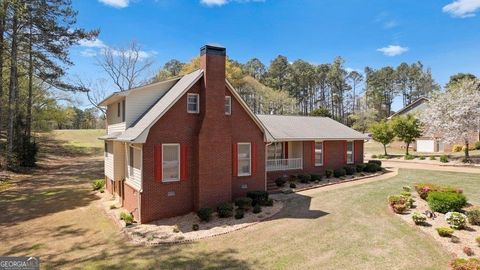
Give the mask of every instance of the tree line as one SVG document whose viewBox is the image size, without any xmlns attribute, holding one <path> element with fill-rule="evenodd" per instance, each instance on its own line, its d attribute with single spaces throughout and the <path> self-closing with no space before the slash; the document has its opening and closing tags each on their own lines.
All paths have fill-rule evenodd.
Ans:
<svg viewBox="0 0 480 270">
<path fill-rule="evenodd" d="M 98 31 L 88 31 L 75 26 L 77 13 L 72 7 L 71 0 L 1 0 L 0 5 L 0 134 L 6 134 L 6 147 L 2 147 L 2 154 L 5 158 L 6 166 L 10 169 L 14 169 L 20 166 L 34 166 L 37 147 L 32 136 L 32 115 L 41 98 L 48 99 L 48 95 L 42 95 L 42 91 L 54 88 L 66 91 L 78 91 L 82 89 L 77 86 L 64 82 L 63 78 L 68 67 L 73 64 L 69 57 L 69 48 L 80 40 L 85 39 L 93 39 L 98 35 Z"/>
</svg>

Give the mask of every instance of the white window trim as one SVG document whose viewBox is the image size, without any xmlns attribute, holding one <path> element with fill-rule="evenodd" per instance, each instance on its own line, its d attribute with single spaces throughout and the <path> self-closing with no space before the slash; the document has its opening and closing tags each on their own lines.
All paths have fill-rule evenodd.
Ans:
<svg viewBox="0 0 480 270">
<path fill-rule="evenodd" d="M 189 113 L 193 113 L 198 114 L 200 110 L 200 103 L 199 94 L 193 93 L 187 93 L 187 112 Z M 195 96 L 197 101 L 197 109 L 195 111 L 189 110 L 189 97 L 192 97 L 190 96 Z"/>
<path fill-rule="evenodd" d="M 135 149 L 134 147 L 130 145 L 128 149 L 128 155 L 129 153 L 128 160 L 129 173 L 128 176 L 129 178 L 134 176 L 135 160 Z M 133 156 L 133 160 L 132 158 Z"/>
<path fill-rule="evenodd" d="M 317 161 L 315 157 L 315 164 L 316 168 L 318 165 L 318 167 L 323 166 L 324 162 L 324 142 L 322 141 L 315 141 L 315 145 L 314 149 L 315 153 L 314 152 L 316 158 L 316 146 L 317 143 L 321 143 L 322 145 L 322 160 L 321 158 L 322 162 L 321 163 L 317 163 Z"/>
<path fill-rule="evenodd" d="M 346 151 L 347 157 L 347 164 L 354 164 L 355 160 L 355 155 L 354 157 L 355 151 L 354 141 L 347 141 L 347 147 Z M 351 154 L 352 158 L 350 162 L 348 159 L 348 143 L 351 143 L 352 145 L 352 149 Z"/>
<path fill-rule="evenodd" d="M 229 100 L 228 101 L 229 107 L 228 105 L 229 111 L 227 112 L 226 110 L 225 113 L 225 115 L 231 115 L 232 113 L 232 101 L 231 96 L 225 96 L 225 101 Z M 224 106 L 225 107 L 225 104 L 224 102 Z M 224 110 L 226 109 L 224 108 Z"/>
<path fill-rule="evenodd" d="M 251 176 L 252 170 L 252 152 L 251 143 L 247 142 L 243 142 L 245 143 L 237 143 L 237 176 Z M 239 152 L 238 150 L 240 145 L 248 145 L 249 147 L 249 172 L 247 173 L 240 173 L 239 168 L 240 160 L 238 157 Z"/>
<path fill-rule="evenodd" d="M 181 144 L 175 143 L 171 144 L 162 144 L 162 153 L 161 157 L 162 167 L 162 182 L 176 182 L 180 181 L 180 170 L 181 166 L 180 145 Z M 165 151 L 164 150 L 164 146 L 177 146 L 178 148 L 178 178 L 176 179 L 166 179 L 164 175 L 164 171 L 163 160 Z"/>
</svg>

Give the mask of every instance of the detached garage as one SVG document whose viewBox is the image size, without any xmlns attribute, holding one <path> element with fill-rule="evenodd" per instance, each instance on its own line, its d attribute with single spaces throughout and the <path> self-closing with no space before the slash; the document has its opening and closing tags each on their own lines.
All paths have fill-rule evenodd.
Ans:
<svg viewBox="0 0 480 270">
<path fill-rule="evenodd" d="M 440 141 L 431 139 L 417 139 L 416 142 L 416 151 L 419 152 L 429 153 L 436 152 L 444 152 L 444 143 Z"/>
</svg>

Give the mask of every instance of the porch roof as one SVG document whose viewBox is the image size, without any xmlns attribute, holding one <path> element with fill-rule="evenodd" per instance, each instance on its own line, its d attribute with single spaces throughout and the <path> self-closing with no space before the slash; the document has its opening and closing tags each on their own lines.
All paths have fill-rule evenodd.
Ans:
<svg viewBox="0 0 480 270">
<path fill-rule="evenodd" d="M 258 115 L 258 118 L 274 138 L 270 141 L 296 141 L 319 140 L 361 140 L 368 139 L 368 136 L 346 126 L 330 118 L 326 117 L 291 116 L 269 115 Z"/>
</svg>

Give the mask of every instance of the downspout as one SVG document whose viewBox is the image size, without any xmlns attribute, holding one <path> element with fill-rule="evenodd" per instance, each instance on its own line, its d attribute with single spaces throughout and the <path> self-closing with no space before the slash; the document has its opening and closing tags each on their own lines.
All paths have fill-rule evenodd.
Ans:
<svg viewBox="0 0 480 270">
<path fill-rule="evenodd" d="M 143 191 L 143 180 L 144 176 L 143 167 L 143 159 L 144 161 L 143 154 L 144 154 L 143 147 L 144 146 L 142 143 L 141 158 L 141 186 L 139 190 L 138 191 L 138 195 L 139 195 L 137 200 L 137 204 L 139 213 L 139 222 L 141 225 L 141 195 Z"/>
<path fill-rule="evenodd" d="M 267 172 L 267 168 L 268 152 L 268 146 L 272 144 L 273 144 L 273 142 L 269 142 L 268 144 L 268 141 L 265 147 L 265 191 L 267 191 L 268 187 L 267 181 L 268 183 Z"/>
</svg>

